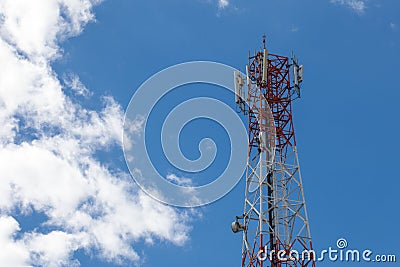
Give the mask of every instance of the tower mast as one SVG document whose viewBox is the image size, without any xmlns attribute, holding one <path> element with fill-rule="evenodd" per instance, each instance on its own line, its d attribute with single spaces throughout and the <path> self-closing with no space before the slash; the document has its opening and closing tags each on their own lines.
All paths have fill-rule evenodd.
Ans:
<svg viewBox="0 0 400 267">
<path fill-rule="evenodd" d="M 239 102 L 246 102 L 247 108 L 241 106 L 241 110 L 248 115 L 248 158 L 246 174 L 246 185 L 243 215 L 236 217 L 236 221 L 232 223 L 232 230 L 236 232 L 243 231 L 242 258 L 242 267 L 269 266 L 273 267 L 290 266 L 315 266 L 311 237 L 298 158 L 292 111 L 292 102 L 295 98 L 300 97 L 300 87 L 302 80 L 303 66 L 299 66 L 297 60 L 294 55 L 290 63 L 288 57 L 273 54 L 269 54 L 266 45 L 266 37 L 263 35 L 263 47 L 249 56 L 248 63 L 246 67 L 247 99 L 243 100 L 239 97 Z M 292 71 L 294 80 L 289 79 Z"/>
</svg>

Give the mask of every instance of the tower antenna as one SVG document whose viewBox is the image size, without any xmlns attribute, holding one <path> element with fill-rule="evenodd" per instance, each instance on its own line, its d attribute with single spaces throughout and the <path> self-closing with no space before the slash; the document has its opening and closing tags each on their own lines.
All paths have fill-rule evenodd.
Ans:
<svg viewBox="0 0 400 267">
<path fill-rule="evenodd" d="M 263 48 L 266 49 L 266 35 L 265 34 L 262 36 L 263 40 Z"/>
</svg>

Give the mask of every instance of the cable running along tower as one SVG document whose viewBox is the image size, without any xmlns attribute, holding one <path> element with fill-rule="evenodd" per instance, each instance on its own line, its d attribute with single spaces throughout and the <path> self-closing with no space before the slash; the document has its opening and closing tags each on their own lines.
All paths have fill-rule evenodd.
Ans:
<svg viewBox="0 0 400 267">
<path fill-rule="evenodd" d="M 314 255 L 309 251 L 312 251 L 312 244 L 296 144 L 296 140 L 293 123 L 292 106 L 292 101 L 300 97 L 300 87 L 303 76 L 303 65 L 299 66 L 297 59 L 293 54 L 291 60 L 287 57 L 268 53 L 266 46 L 265 36 L 263 36 L 263 47 L 249 56 L 249 61 L 246 67 L 246 77 L 242 77 L 239 72 L 235 72 L 236 103 L 242 112 L 248 116 L 248 158 L 246 176 L 246 187 L 244 205 L 244 213 L 236 218 L 232 225 L 233 232 L 243 232 L 242 255 L 241 267 L 257 267 L 306 266 L 315 267 Z"/>
</svg>

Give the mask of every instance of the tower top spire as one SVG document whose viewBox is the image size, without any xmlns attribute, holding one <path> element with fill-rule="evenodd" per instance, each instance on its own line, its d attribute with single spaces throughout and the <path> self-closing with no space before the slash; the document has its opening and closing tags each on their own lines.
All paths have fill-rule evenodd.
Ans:
<svg viewBox="0 0 400 267">
<path fill-rule="evenodd" d="M 262 36 L 263 40 L 263 46 L 265 50 L 266 48 L 266 35 L 265 34 Z"/>
</svg>

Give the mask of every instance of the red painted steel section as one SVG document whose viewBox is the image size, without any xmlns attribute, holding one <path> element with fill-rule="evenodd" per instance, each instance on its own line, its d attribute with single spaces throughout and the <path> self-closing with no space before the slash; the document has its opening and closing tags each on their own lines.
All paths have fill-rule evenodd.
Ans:
<svg viewBox="0 0 400 267">
<path fill-rule="evenodd" d="M 293 124 L 290 76 L 290 69 L 289 60 L 287 57 L 270 54 L 268 57 L 268 77 L 267 82 L 262 82 L 262 66 L 260 63 L 262 60 L 263 54 L 262 52 L 258 52 L 255 57 L 250 58 L 249 71 L 249 75 L 252 80 L 255 81 L 261 90 L 263 95 L 267 101 L 272 112 L 274 118 L 276 129 L 276 147 L 283 156 L 286 155 L 287 149 L 296 146 L 296 142 L 294 128 Z M 258 124 L 256 111 L 249 111 L 249 131 L 250 135 L 249 146 L 249 154 L 251 154 L 251 148 L 258 148 L 257 137 L 260 131 L 260 128 Z M 259 98 L 259 92 L 249 92 L 249 97 L 255 99 Z"/>
</svg>

